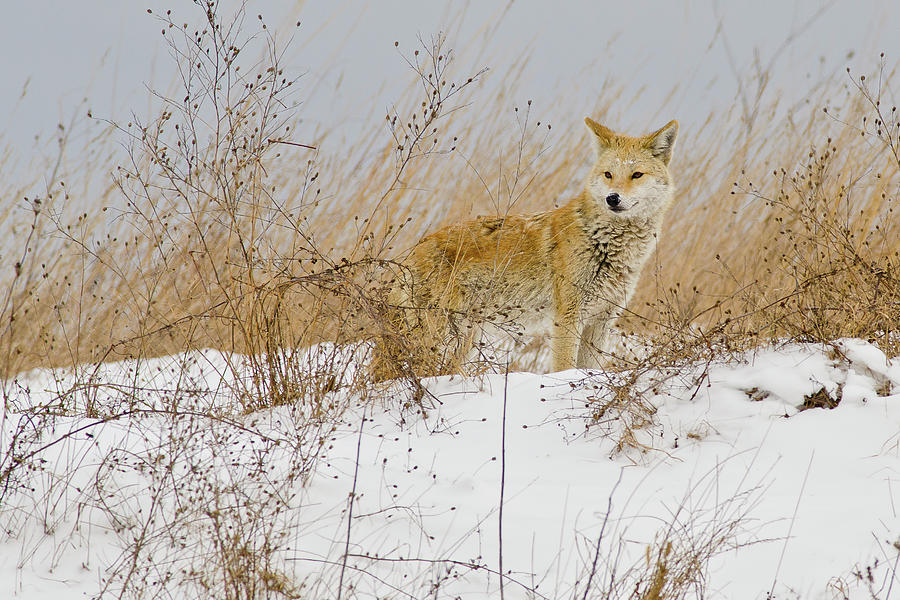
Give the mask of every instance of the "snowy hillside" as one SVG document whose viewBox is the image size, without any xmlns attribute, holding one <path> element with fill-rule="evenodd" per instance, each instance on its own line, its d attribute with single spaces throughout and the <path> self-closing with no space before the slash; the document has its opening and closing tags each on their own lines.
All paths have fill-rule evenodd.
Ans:
<svg viewBox="0 0 900 600">
<path fill-rule="evenodd" d="M 661 379 L 649 401 L 657 410 L 641 423 L 610 405 L 604 376 L 580 372 L 492 375 L 477 380 L 443 377 L 425 381 L 433 407 L 423 413 L 402 406 L 406 391 L 387 385 L 363 403 L 352 390 L 333 391 L 328 400 L 344 408 L 339 422 L 316 422 L 308 407 L 288 406 L 235 416 L 231 409 L 241 370 L 240 359 L 209 351 L 139 363 L 108 365 L 98 374 L 36 371 L 6 385 L 19 412 L 4 416 L 2 449 L 30 433 L 22 411 L 28 407 L 94 402 L 93 417 L 44 416 L 45 434 L 18 445 L 31 467 L 13 478 L 0 507 L 4 537 L 0 546 L 0 596 L 35 600 L 105 596 L 182 598 L 227 597 L 240 587 L 242 569 L 262 560 L 268 597 L 421 598 L 427 597 L 500 598 L 501 546 L 504 596 L 511 598 L 624 598 L 662 572 L 672 586 L 680 575 L 692 579 L 692 590 L 713 598 L 841 598 L 900 597 L 900 363 L 864 342 L 848 339 L 829 349 L 798 345 L 756 353 L 739 362 L 697 366 Z M 833 409 L 798 410 L 802 404 L 835 404 Z M 78 380 L 93 384 L 61 398 Z"/>
</svg>

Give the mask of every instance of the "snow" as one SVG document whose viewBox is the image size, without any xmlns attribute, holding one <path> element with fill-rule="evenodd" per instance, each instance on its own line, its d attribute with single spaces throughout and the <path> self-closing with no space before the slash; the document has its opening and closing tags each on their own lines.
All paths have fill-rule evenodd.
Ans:
<svg viewBox="0 0 900 600">
<path fill-rule="evenodd" d="M 760 350 L 735 360 L 648 373 L 646 401 L 657 410 L 644 428 L 612 408 L 588 428 L 614 377 L 586 372 L 492 374 L 479 378 L 439 377 L 426 380 L 425 414 L 408 407 L 409 393 L 400 383 L 384 384 L 365 398 L 349 388 L 331 392 L 325 400 L 344 408 L 340 420 L 314 423 L 310 406 L 302 403 L 239 414 L 234 401 L 249 389 L 246 358 L 207 351 L 73 372 L 38 370 L 6 383 L 12 408 L 3 421 L 2 451 L 7 453 L 24 408 L 45 405 L 83 412 L 90 400 L 94 417 L 47 417 L 37 456 L 41 465 L 4 496 L 0 512 L 0 596 L 18 598 L 70 598 L 117 594 L 129 572 L 146 597 L 204 597 L 227 579 L 215 561 L 240 539 L 273 539 L 272 566 L 307 597 L 391 598 L 436 596 L 472 598 L 499 598 L 500 497 L 503 493 L 502 538 L 504 596 L 511 598 L 582 597 L 590 578 L 589 598 L 605 597 L 612 579 L 634 583 L 665 538 L 677 552 L 714 550 L 702 573 L 706 598 L 834 598 L 887 598 L 900 593 L 900 515 L 900 363 L 862 340 L 839 340 L 829 347 L 797 344 Z M 805 398 L 823 390 L 840 403 L 834 408 L 799 409 Z M 872 565 L 872 582 L 851 575 Z M 216 541 L 216 532 L 232 532 L 225 545 Z M 95 384 L 66 395 L 80 381 Z M 348 540 L 348 498 L 354 498 Z M 142 539 L 142 553 L 129 552 Z"/>
</svg>

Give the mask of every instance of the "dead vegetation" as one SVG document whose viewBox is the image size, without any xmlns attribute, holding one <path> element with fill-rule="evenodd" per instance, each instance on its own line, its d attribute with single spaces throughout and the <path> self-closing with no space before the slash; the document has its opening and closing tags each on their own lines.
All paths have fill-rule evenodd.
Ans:
<svg viewBox="0 0 900 600">
<path fill-rule="evenodd" d="M 343 344 L 386 335 L 415 354 L 416 339 L 399 339 L 382 312 L 385 286 L 400 273 L 395 263 L 421 234 L 471 213 L 496 214 L 542 210 L 565 201 L 578 187 L 589 154 L 581 135 L 558 134 L 536 116 L 535 107 L 471 106 L 480 73 L 458 73 L 444 41 L 436 38 L 407 57 L 418 82 L 378 127 L 365 135 L 361 146 L 373 149 L 370 159 L 342 172 L 341 157 L 322 156 L 313 148 L 319 141 L 294 138 L 292 127 L 299 101 L 294 79 L 280 70 L 274 39 L 264 37 L 265 61 L 248 58 L 236 39 L 209 32 L 196 36 L 165 16 L 160 19 L 184 67 L 184 97 L 157 96 L 158 116 L 113 125 L 130 145 L 130 156 L 100 198 L 77 197 L 76 186 L 51 175 L 46 193 L 29 193 L 7 218 L 18 242 L 5 256 L 13 265 L 6 277 L 0 336 L 5 379 L 32 367 L 76 365 L 129 357 L 166 355 L 189 348 L 215 347 L 258 356 L 328 340 Z M 622 330 L 650 339 L 666 358 L 745 350 L 774 340 L 827 341 L 848 335 L 872 340 L 891 355 L 896 353 L 898 231 L 893 207 L 898 187 L 898 120 L 879 82 L 889 79 L 893 69 L 882 63 L 874 80 L 856 77 L 822 87 L 820 109 L 782 117 L 775 107 L 759 109 L 774 119 L 750 127 L 724 116 L 717 130 L 687 130 L 673 168 L 680 191 L 637 293 L 619 324 Z M 487 347 L 475 372 L 505 364 Z M 265 374 L 277 390 L 290 377 L 274 371 Z M 607 115 L 614 98 L 605 98 L 594 114 Z M 504 314 L 483 310 L 504 331 Z M 220 62 L 194 61 L 208 49 Z M 486 112 L 499 115 L 494 123 L 477 118 Z M 296 394 L 285 388 L 278 392 L 286 402 Z M 635 366 L 617 353 L 616 366 Z"/>
</svg>

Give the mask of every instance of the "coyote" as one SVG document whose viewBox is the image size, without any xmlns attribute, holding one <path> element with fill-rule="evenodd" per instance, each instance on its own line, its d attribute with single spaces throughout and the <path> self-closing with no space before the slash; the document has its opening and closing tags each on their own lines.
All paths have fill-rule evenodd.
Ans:
<svg viewBox="0 0 900 600">
<path fill-rule="evenodd" d="M 449 345 L 459 364 L 470 350 L 480 324 L 500 319 L 524 325 L 551 317 L 550 339 L 553 370 L 598 367 L 611 325 L 621 313 L 634 290 L 642 268 L 658 236 L 665 211 L 673 198 L 673 186 L 668 169 L 679 124 L 674 120 L 643 138 L 621 135 L 585 117 L 596 159 L 580 194 L 565 205 L 549 211 L 526 215 L 485 217 L 445 227 L 420 239 L 404 262 L 404 273 L 395 284 L 391 301 L 413 315 L 402 320 L 405 331 L 430 346 L 430 352 L 439 353 Z M 409 350 L 383 341 L 376 345 L 373 367 L 382 378 L 400 374 L 385 359 L 389 355 L 395 366 L 399 356 L 408 356 Z"/>
</svg>

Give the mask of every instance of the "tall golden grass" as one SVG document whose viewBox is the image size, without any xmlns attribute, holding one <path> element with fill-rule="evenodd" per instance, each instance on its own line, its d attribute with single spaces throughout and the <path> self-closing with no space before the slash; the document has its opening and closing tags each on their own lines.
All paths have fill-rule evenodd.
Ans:
<svg viewBox="0 0 900 600">
<path fill-rule="evenodd" d="M 292 132 L 303 94 L 279 65 L 279 49 L 264 29 L 251 40 L 236 26 L 220 38 L 184 29 L 169 16 L 161 16 L 166 35 L 184 71 L 184 90 L 155 99 L 160 112 L 129 123 L 112 123 L 92 143 L 93 152 L 34 178 L 48 182 L 45 189 L 7 183 L 6 197 L 22 198 L 2 216 L 8 240 L 0 319 L 3 378 L 36 366 L 74 365 L 126 357 L 162 355 L 200 346 L 263 355 L 279 347 L 301 348 L 315 342 L 359 340 L 377 318 L 376 294 L 352 287 L 369 282 L 426 231 L 471 215 L 544 210 L 563 203 L 579 190 L 590 153 L 577 113 L 552 129 L 532 103 L 511 101 L 526 91 L 513 88 L 490 98 L 479 92 L 479 74 L 458 71 L 448 41 L 436 38 L 404 54 L 411 65 L 411 81 L 385 119 L 360 132 L 353 155 L 316 151 L 324 139 L 297 139 Z M 753 118 L 734 109 L 685 126 L 672 167 L 679 190 L 657 248 L 621 326 L 677 353 L 691 347 L 742 349 L 777 339 L 826 341 L 843 336 L 866 337 L 897 354 L 893 329 L 898 317 L 897 261 L 900 239 L 892 211 L 900 180 L 897 117 L 879 83 L 894 74 L 881 60 L 876 81 L 847 76 L 810 88 L 809 104 L 793 109 L 762 93 L 753 106 Z M 103 186 L 108 144 L 126 142 L 130 155 Z M 590 114 L 606 121 L 624 99 L 618 91 L 599 99 Z"/>
</svg>

